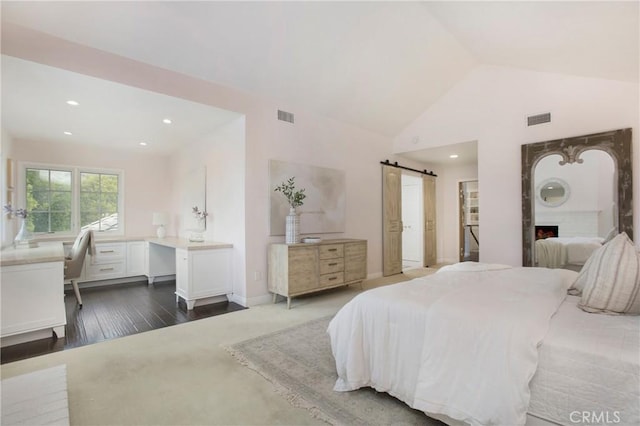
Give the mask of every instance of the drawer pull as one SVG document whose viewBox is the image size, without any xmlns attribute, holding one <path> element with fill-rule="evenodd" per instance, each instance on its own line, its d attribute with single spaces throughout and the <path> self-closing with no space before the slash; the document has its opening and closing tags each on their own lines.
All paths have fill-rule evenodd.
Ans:
<svg viewBox="0 0 640 426">
<path fill-rule="evenodd" d="M 113 253 L 116 251 L 114 250 L 101 250 L 100 253 Z"/>
<path fill-rule="evenodd" d="M 337 248 L 331 248 L 329 249 L 328 250 L 328 251 L 332 251 L 333 252 L 337 251 Z"/>
<path fill-rule="evenodd" d="M 335 266 L 338 264 L 334 262 L 335 263 L 329 263 L 328 266 Z"/>
<path fill-rule="evenodd" d="M 111 271 L 115 269 L 112 267 L 110 268 L 100 268 L 101 273 L 103 271 Z"/>
<path fill-rule="evenodd" d="M 337 277 L 331 277 L 327 279 L 330 281 L 337 280 Z"/>
</svg>

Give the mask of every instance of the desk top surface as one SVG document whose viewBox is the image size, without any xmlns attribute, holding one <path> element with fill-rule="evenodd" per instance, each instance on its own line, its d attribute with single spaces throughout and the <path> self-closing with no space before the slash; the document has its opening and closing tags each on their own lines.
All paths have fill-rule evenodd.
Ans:
<svg viewBox="0 0 640 426">
<path fill-rule="evenodd" d="M 40 241 L 37 247 L 25 248 L 6 247 L 0 253 L 0 266 L 4 267 L 9 266 L 64 261 L 65 257 L 64 245 L 62 241 Z M 189 250 L 200 250 L 232 248 L 234 244 L 228 243 L 207 241 L 203 242 L 192 242 L 185 238 L 169 237 L 164 238 L 137 238 L 132 241 L 144 241 L 155 244 L 176 249 L 177 248 Z M 104 242 L 114 242 L 112 241 L 96 241 L 97 244 Z"/>
<path fill-rule="evenodd" d="M 163 238 L 144 238 L 147 242 L 173 248 L 179 248 L 189 250 L 204 250 L 211 249 L 232 248 L 233 244 L 229 243 L 208 241 L 200 242 L 192 242 L 185 238 L 169 237 Z"/>
<path fill-rule="evenodd" d="M 57 262 L 63 262 L 65 258 L 64 248 L 62 242 L 39 242 L 37 247 L 27 248 L 20 248 L 8 247 L 2 250 L 0 256 L 0 267 L 10 266 L 38 263 Z"/>
</svg>

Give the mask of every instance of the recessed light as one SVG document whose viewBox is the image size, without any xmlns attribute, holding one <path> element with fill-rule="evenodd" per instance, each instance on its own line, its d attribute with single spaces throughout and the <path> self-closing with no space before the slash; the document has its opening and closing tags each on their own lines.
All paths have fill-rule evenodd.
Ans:
<svg viewBox="0 0 640 426">
<path fill-rule="evenodd" d="M 77 101 L 73 100 L 68 100 L 66 103 L 73 106 L 77 106 L 80 104 Z"/>
<path fill-rule="evenodd" d="M 145 142 L 140 142 L 139 145 L 143 146 L 147 146 L 147 143 Z"/>
<path fill-rule="evenodd" d="M 167 118 L 165 118 L 164 120 L 163 118 L 163 123 L 167 124 L 171 124 L 172 122 L 172 120 Z"/>
<path fill-rule="evenodd" d="M 555 188 L 552 186 L 548 186 L 547 189 L 553 190 Z"/>
<path fill-rule="evenodd" d="M 458 158 L 458 155 L 456 154 L 452 154 L 448 157 L 453 159 Z"/>
<path fill-rule="evenodd" d="M 66 131 L 62 132 L 66 135 L 72 135 L 72 132 Z"/>
</svg>

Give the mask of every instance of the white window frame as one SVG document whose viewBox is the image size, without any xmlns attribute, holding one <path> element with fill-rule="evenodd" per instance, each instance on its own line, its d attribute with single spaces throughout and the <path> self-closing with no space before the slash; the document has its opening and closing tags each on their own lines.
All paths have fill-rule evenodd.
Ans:
<svg viewBox="0 0 640 426">
<path fill-rule="evenodd" d="M 124 170 L 118 169 L 101 168 L 65 165 L 47 163 L 29 162 L 18 162 L 18 182 L 17 203 L 15 207 L 26 207 L 26 170 L 29 168 L 69 171 L 72 175 L 71 180 L 72 191 L 71 222 L 71 230 L 67 232 L 43 233 L 34 233 L 34 236 L 39 239 L 58 239 L 62 237 L 75 237 L 80 231 L 80 173 L 84 172 L 89 173 L 112 174 L 118 176 L 118 229 L 115 231 L 100 231 L 95 233 L 97 237 L 106 236 L 124 236 L 125 232 L 124 217 L 125 217 L 124 204 Z"/>
</svg>

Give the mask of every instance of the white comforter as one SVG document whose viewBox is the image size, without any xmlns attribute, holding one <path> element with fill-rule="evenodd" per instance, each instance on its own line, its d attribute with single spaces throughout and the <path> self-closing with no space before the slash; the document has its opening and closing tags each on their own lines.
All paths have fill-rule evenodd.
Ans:
<svg viewBox="0 0 640 426">
<path fill-rule="evenodd" d="M 339 377 L 334 390 L 347 391 L 369 386 L 397 397 L 412 407 L 428 413 L 442 414 L 475 425 L 524 425 L 530 396 L 528 384 L 535 372 L 538 358 L 538 346 L 547 332 L 549 320 L 565 297 L 567 289 L 575 277 L 575 272 L 542 268 L 510 268 L 477 272 L 459 271 L 445 271 L 423 278 L 371 290 L 360 294 L 342 308 L 333 319 L 328 328 Z"/>
</svg>

